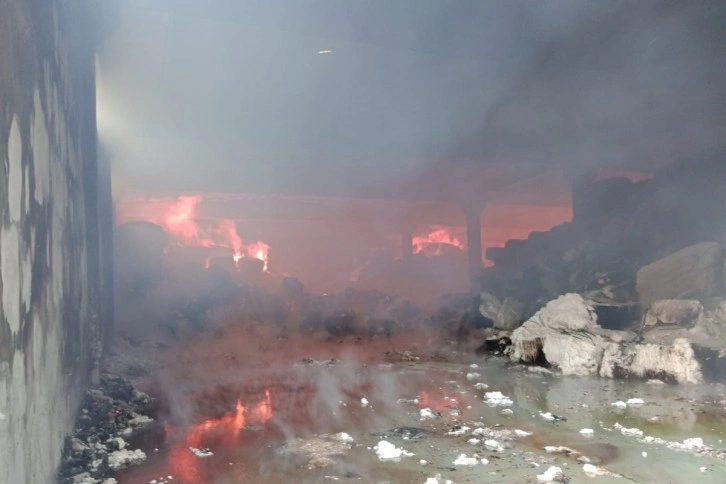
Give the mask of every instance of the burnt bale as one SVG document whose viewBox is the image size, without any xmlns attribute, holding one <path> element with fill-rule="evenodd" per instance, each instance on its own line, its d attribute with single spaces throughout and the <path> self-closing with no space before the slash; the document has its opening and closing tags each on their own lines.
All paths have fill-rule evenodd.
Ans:
<svg viewBox="0 0 726 484">
<path fill-rule="evenodd" d="M 500 337 L 487 339 L 475 351 L 477 355 L 491 354 L 498 355 L 503 355 L 505 351 L 512 343 L 511 339 L 506 336 Z"/>
<path fill-rule="evenodd" d="M 722 289 L 723 267 L 723 252 L 719 244 L 715 242 L 705 242 L 687 247 L 659 260 L 641 268 L 637 273 L 637 281 L 636 288 L 641 305 L 647 306 L 660 299 L 700 299 L 718 295 Z"/>
<path fill-rule="evenodd" d="M 387 339 L 391 339 L 396 323 L 393 319 L 387 318 L 369 318 L 366 323 L 367 331 L 369 339 L 380 337 Z"/>
<path fill-rule="evenodd" d="M 255 258 L 248 258 L 246 257 L 238 260 L 239 276 L 243 281 L 252 282 L 256 281 L 263 275 L 265 262 Z"/>
<path fill-rule="evenodd" d="M 358 318 L 355 313 L 345 310 L 341 310 L 325 317 L 322 324 L 323 329 L 332 336 L 336 338 L 342 338 L 350 336 L 356 336 L 360 334 L 360 331 Z"/>
<path fill-rule="evenodd" d="M 278 294 L 268 292 L 258 288 L 251 288 L 248 292 L 245 298 L 244 305 L 247 317 L 254 321 L 279 325 L 286 323 L 289 315 L 287 305 L 283 298 Z"/>
<path fill-rule="evenodd" d="M 299 298 L 303 297 L 304 293 L 304 285 L 297 278 L 293 277 L 283 277 L 281 284 L 281 291 L 284 296 L 288 298 Z"/>
<path fill-rule="evenodd" d="M 195 331 L 202 331 L 208 328 L 215 309 L 234 302 L 240 293 L 240 288 L 231 278 L 230 274 L 223 268 L 219 266 L 212 266 L 208 269 L 199 268 L 189 269 L 182 284 L 183 288 L 176 297 L 175 309 L 169 314 L 168 328 L 177 337 L 176 331 L 183 321 L 191 329 Z"/>
<path fill-rule="evenodd" d="M 444 338 L 455 338 L 458 343 L 462 344 L 468 341 L 474 331 L 493 327 L 494 323 L 491 319 L 481 314 L 479 310 L 479 297 L 469 294 L 461 294 L 457 295 L 450 295 L 443 298 L 442 305 L 426 318 L 426 323 L 441 333 Z"/>
<path fill-rule="evenodd" d="M 411 302 L 404 298 L 396 296 L 383 295 L 378 300 L 372 317 L 379 319 L 391 319 L 397 322 L 397 326 L 407 326 L 412 324 L 418 322 L 421 316 L 422 310 Z"/>
<path fill-rule="evenodd" d="M 689 300 L 670 299 L 655 301 L 647 311 L 643 319 L 643 327 L 650 327 L 660 325 L 676 325 L 689 328 L 694 326 L 702 319 L 704 312 L 703 304 L 696 300 Z"/>
<path fill-rule="evenodd" d="M 492 321 L 495 328 L 505 330 L 512 330 L 517 328 L 523 321 L 522 317 L 524 310 L 524 305 L 514 298 L 508 297 L 501 301 L 495 296 L 486 292 L 482 292 L 480 297 L 481 301 L 479 308 L 479 312 L 485 319 L 480 322 L 485 325 L 484 321 Z"/>
<path fill-rule="evenodd" d="M 199 295 L 212 306 L 217 305 L 226 304 L 234 301 L 239 294 L 240 290 L 239 286 L 233 281 L 228 271 L 222 267 L 214 265 L 205 271 L 205 283 L 202 287 L 203 293 Z"/>
<path fill-rule="evenodd" d="M 322 330 L 324 317 L 323 313 L 319 311 L 310 311 L 303 317 L 300 323 L 299 329 L 302 334 L 306 335 L 310 335 L 314 334 L 319 331 Z"/>
</svg>

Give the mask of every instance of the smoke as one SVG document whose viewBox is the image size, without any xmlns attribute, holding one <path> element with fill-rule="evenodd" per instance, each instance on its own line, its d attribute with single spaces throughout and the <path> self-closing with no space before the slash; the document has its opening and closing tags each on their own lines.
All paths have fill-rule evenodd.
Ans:
<svg viewBox="0 0 726 484">
<path fill-rule="evenodd" d="M 542 162 L 557 163 L 580 172 L 604 166 L 623 165 L 633 168 L 652 169 L 721 145 L 726 125 L 726 112 L 723 101 L 724 87 L 723 31 L 721 27 L 726 9 L 715 1 L 703 3 L 647 1 L 643 2 L 579 2 L 586 6 L 577 21 L 548 35 L 544 31 L 539 42 L 531 50 L 526 66 L 489 108 L 479 128 L 460 149 L 459 154 L 483 152 L 494 158 L 518 159 L 536 157 Z"/>
<path fill-rule="evenodd" d="M 259 191 L 348 195 L 373 191 L 371 186 L 397 186 L 437 161 L 518 162 L 598 166 L 629 163 L 651 168 L 716 144 L 724 133 L 723 2 L 627 1 L 417 1 L 414 9 L 409 1 L 336 2 L 327 0 L 234 2 L 229 1 L 104 1 L 106 24 L 99 54 L 101 136 L 111 156 L 117 190 L 176 191 Z"/>
<path fill-rule="evenodd" d="M 114 193 L 119 198 L 130 193 L 159 196 L 216 192 L 306 195 L 344 200 L 322 214 L 281 222 L 290 215 L 274 203 L 259 202 L 245 217 L 255 237 L 272 245 L 271 268 L 304 278 L 323 267 L 346 277 L 319 276 L 344 285 L 351 274 L 370 261 L 370 246 L 391 248 L 390 238 L 400 237 L 401 221 L 391 216 L 391 205 L 363 221 L 350 197 L 387 199 L 402 198 L 487 201 L 490 211 L 504 204 L 569 205 L 568 182 L 595 178 L 600 170 L 651 172 L 674 161 L 718 146 L 726 133 L 726 65 L 725 4 L 716 0 L 697 2 L 662 1 L 417 0 L 371 0 L 363 2 L 262 0 L 194 2 L 186 0 L 105 0 L 98 58 L 98 116 L 102 150 L 112 166 Z M 460 214 L 420 225 L 413 229 L 424 230 L 431 225 L 463 226 Z M 314 263 L 315 270 L 287 255 L 296 251 Z M 529 235 L 508 230 L 496 240 Z M 433 213 L 432 209 L 409 208 L 413 212 Z M 261 223 L 262 214 L 278 225 Z M 502 228 L 484 227 L 493 234 Z"/>
</svg>

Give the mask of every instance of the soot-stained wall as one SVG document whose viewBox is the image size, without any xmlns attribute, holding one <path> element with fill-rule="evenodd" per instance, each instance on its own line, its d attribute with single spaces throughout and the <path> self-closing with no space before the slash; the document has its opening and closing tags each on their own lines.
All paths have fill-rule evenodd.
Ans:
<svg viewBox="0 0 726 484">
<path fill-rule="evenodd" d="M 101 322 L 108 311 L 104 258 L 110 255 L 100 242 L 108 240 L 102 233 L 110 216 L 98 207 L 108 207 L 106 183 L 100 184 L 96 158 L 95 91 L 91 1 L 0 0 L 0 427 L 0 483 L 52 483 L 60 458 L 64 438 L 72 428 L 80 397 L 98 367 L 104 336 Z"/>
</svg>

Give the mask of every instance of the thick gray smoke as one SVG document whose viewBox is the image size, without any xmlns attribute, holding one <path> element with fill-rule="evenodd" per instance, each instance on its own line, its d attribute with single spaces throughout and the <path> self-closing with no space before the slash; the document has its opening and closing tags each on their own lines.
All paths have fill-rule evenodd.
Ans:
<svg viewBox="0 0 726 484">
<path fill-rule="evenodd" d="M 373 184 L 395 186 L 433 162 L 462 160 L 600 166 L 628 164 L 651 168 L 712 147 L 723 137 L 726 120 L 723 1 L 519 1 L 369 0 L 364 2 L 263 0 L 256 1 L 108 0 L 103 2 L 105 23 L 100 54 L 100 131 L 113 165 L 116 189 L 304 192 L 343 195 L 364 191 Z"/>
</svg>

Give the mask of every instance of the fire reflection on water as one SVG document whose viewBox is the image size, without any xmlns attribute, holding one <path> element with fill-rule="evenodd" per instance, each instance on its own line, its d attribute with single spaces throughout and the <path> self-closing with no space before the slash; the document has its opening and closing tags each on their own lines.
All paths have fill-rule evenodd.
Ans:
<svg viewBox="0 0 726 484">
<path fill-rule="evenodd" d="M 465 395 L 459 394 L 454 397 L 450 396 L 441 388 L 425 391 L 421 391 L 418 396 L 419 404 L 418 404 L 421 409 L 428 408 L 435 413 L 440 413 L 443 415 L 447 415 L 452 410 L 457 410 L 461 413 L 466 406 Z"/>
<path fill-rule="evenodd" d="M 170 425 L 165 426 L 166 433 L 171 443 L 167 457 L 167 468 L 174 470 L 177 482 L 188 483 L 202 482 L 202 475 L 201 470 L 202 460 L 192 452 L 190 448 L 203 448 L 213 443 L 216 452 L 222 449 L 236 447 L 240 442 L 240 435 L 246 427 L 254 425 L 263 425 L 273 418 L 273 409 L 271 396 L 269 388 L 264 390 L 264 399 L 251 405 L 245 405 L 241 399 L 237 400 L 235 409 L 215 418 L 209 418 L 188 427 L 181 427 L 177 428 Z"/>
</svg>

